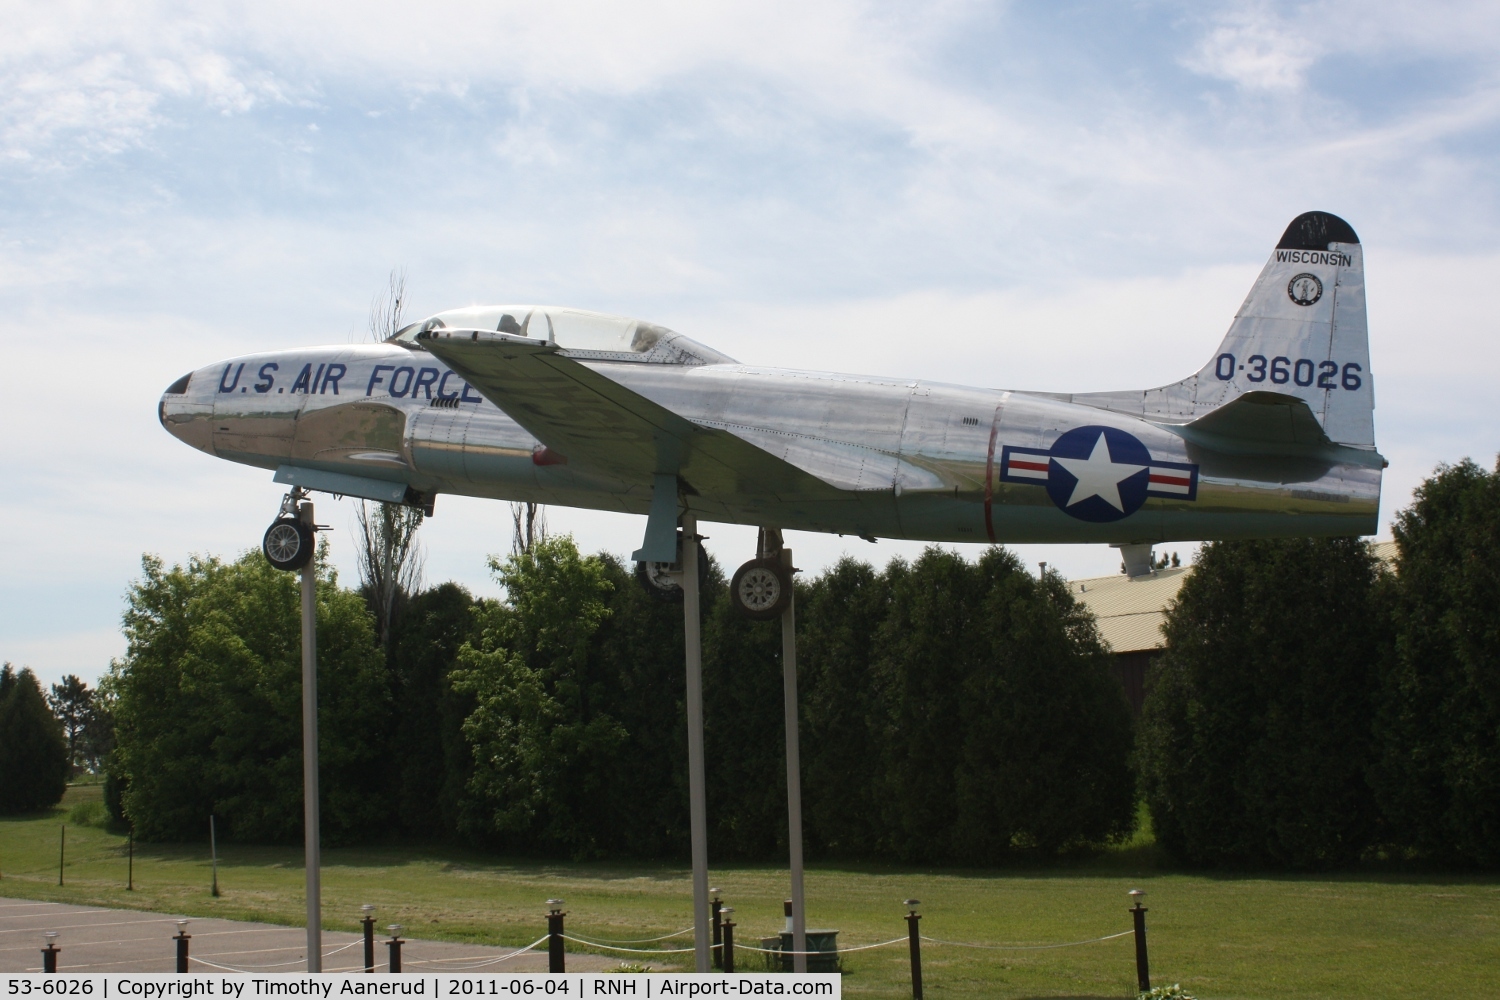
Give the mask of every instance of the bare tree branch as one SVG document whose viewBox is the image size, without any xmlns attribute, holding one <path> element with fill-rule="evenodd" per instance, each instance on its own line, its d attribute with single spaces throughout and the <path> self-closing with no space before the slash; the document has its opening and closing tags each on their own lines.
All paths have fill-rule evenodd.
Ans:
<svg viewBox="0 0 1500 1000">
<path fill-rule="evenodd" d="M 545 507 L 536 503 L 512 502 L 511 509 L 514 527 L 512 553 L 519 555 L 529 553 L 534 545 L 547 537 Z"/>
<path fill-rule="evenodd" d="M 359 537 L 358 568 L 364 588 L 375 611 L 381 644 L 388 647 L 399 604 L 422 587 L 423 558 L 415 535 L 423 520 L 422 511 L 399 504 L 361 501 L 356 510 Z M 406 294 L 405 269 L 393 269 L 389 275 L 386 289 L 372 300 L 369 318 L 369 334 L 374 341 L 386 341 L 402 328 Z"/>
<path fill-rule="evenodd" d="M 398 603 L 418 591 L 422 585 L 424 560 L 415 535 L 423 520 L 422 510 L 393 503 L 362 501 L 355 510 L 361 544 L 357 553 L 360 577 L 375 610 L 382 645 L 388 645 Z"/>
<path fill-rule="evenodd" d="M 389 275 L 387 289 L 382 293 L 378 293 L 372 300 L 369 319 L 369 332 L 372 340 L 379 342 L 387 340 L 403 327 L 403 314 L 406 303 L 406 277 L 404 268 L 392 269 Z"/>
</svg>

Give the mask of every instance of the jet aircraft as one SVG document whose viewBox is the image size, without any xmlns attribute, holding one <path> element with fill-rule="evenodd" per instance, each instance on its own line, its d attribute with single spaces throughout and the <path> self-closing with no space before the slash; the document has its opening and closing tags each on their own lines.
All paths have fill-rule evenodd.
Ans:
<svg viewBox="0 0 1500 1000">
<path fill-rule="evenodd" d="M 1376 450 L 1361 244 L 1348 222 L 1326 212 L 1307 212 L 1289 224 L 1216 351 L 1188 378 L 1155 388 L 1074 394 L 997 389 L 746 364 L 651 322 L 565 307 L 510 305 L 457 308 L 408 326 L 384 343 L 306 348 L 223 360 L 178 378 L 161 398 L 158 417 L 171 434 L 213 456 L 273 471 L 275 482 L 292 487 L 417 506 L 430 513 L 440 493 L 647 514 L 645 540 L 634 556 L 642 582 L 668 598 L 679 592 L 670 572 L 680 558 L 679 517 L 762 526 L 761 551 L 736 574 L 731 593 L 746 614 L 773 618 L 786 599 L 788 577 L 776 555 L 780 528 L 941 542 L 1101 542 L 1119 546 L 1131 576 L 1149 572 L 1152 545 L 1169 541 L 1374 534 L 1384 460 Z M 312 537 L 287 504 L 264 540 L 268 557 L 286 569 L 310 558 Z"/>
</svg>

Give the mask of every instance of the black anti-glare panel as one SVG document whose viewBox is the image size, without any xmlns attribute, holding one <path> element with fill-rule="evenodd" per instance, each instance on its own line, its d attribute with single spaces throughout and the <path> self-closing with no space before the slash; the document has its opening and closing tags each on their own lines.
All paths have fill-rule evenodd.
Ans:
<svg viewBox="0 0 1500 1000">
<path fill-rule="evenodd" d="M 1277 245 L 1278 249 L 1327 250 L 1331 243 L 1356 244 L 1360 241 L 1351 226 L 1342 218 L 1326 212 L 1312 211 L 1300 215 L 1290 223 Z"/>
</svg>

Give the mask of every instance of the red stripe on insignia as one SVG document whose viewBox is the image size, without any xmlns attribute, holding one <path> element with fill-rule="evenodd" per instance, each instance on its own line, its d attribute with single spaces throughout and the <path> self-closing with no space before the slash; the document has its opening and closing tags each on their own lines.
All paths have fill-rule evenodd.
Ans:
<svg viewBox="0 0 1500 1000">
<path fill-rule="evenodd" d="M 1048 472 L 1050 467 L 1048 463 L 1040 463 L 1023 461 L 1012 458 L 1008 461 L 1010 469 L 1021 469 L 1033 471 Z"/>
<path fill-rule="evenodd" d="M 1178 477 L 1159 474 L 1153 474 L 1149 478 L 1150 483 L 1164 484 L 1185 487 L 1191 486 L 1191 479 L 1188 477 Z"/>
</svg>

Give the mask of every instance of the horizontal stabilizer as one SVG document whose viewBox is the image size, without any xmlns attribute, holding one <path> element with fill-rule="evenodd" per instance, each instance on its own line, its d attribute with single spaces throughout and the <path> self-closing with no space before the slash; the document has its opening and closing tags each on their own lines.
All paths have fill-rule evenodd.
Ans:
<svg viewBox="0 0 1500 1000">
<path fill-rule="evenodd" d="M 1343 446 L 1331 440 L 1304 399 L 1286 394 L 1264 391 L 1253 391 L 1244 394 L 1197 419 L 1173 428 L 1190 443 L 1222 453 L 1266 457 L 1319 457 L 1372 467 L 1383 467 L 1385 461 L 1377 452 Z"/>
<path fill-rule="evenodd" d="M 1237 443 L 1248 449 L 1262 449 L 1271 452 L 1328 446 L 1332 444 L 1306 402 L 1298 397 L 1272 392 L 1261 391 L 1246 393 L 1186 425 L 1186 429 Z"/>
</svg>

